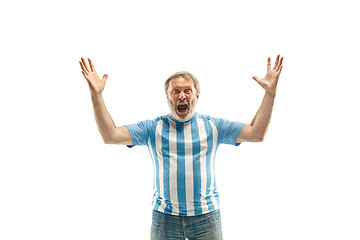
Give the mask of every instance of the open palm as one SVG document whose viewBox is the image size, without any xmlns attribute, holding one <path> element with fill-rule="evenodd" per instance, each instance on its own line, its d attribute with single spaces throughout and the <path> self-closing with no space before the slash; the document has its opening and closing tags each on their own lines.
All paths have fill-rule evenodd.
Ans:
<svg viewBox="0 0 360 240">
<path fill-rule="evenodd" d="M 108 77 L 108 76 L 109 75 L 105 74 L 102 79 L 100 79 L 97 73 L 91 60 L 92 59 L 88 59 L 90 68 L 88 67 L 84 59 L 85 58 L 81 58 L 80 64 L 82 69 L 82 72 L 85 78 L 88 82 L 90 88 L 93 94 L 98 95 L 104 90 L 105 84 Z"/>
<path fill-rule="evenodd" d="M 282 69 L 282 65 L 283 57 L 280 58 L 280 55 L 278 55 L 274 65 L 272 69 L 271 66 L 271 62 L 270 57 L 268 57 L 267 64 L 267 72 L 265 77 L 261 79 L 258 77 L 254 76 L 253 79 L 256 80 L 263 89 L 268 92 L 275 93 L 276 91 L 278 80 Z"/>
</svg>

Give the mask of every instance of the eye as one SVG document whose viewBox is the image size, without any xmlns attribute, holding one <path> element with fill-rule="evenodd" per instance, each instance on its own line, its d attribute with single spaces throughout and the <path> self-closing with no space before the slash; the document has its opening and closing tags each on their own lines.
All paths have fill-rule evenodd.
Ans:
<svg viewBox="0 0 360 240">
<path fill-rule="evenodd" d="M 191 89 L 187 89 L 183 92 L 187 93 L 191 93 L 193 91 Z"/>
<path fill-rule="evenodd" d="M 174 89 L 173 92 L 173 93 L 177 93 L 176 94 L 180 92 L 178 89 Z"/>
</svg>

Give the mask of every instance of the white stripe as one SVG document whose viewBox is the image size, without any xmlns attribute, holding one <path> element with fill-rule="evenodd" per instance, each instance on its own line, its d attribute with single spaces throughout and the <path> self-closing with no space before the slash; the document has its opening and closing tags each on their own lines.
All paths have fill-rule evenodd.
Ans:
<svg viewBox="0 0 360 240">
<path fill-rule="evenodd" d="M 210 193 L 208 194 L 213 195 L 214 193 L 214 182 L 215 178 L 214 167 L 215 149 L 216 150 L 218 134 L 217 129 L 215 125 L 212 121 L 209 121 L 210 124 L 212 128 L 213 134 L 213 144 L 211 154 L 210 170 L 211 174 L 211 178 Z M 219 208 L 217 200 L 212 195 L 211 199 L 214 205 L 214 208 L 217 209 Z"/>
<path fill-rule="evenodd" d="M 207 177 L 206 170 L 206 154 L 208 146 L 207 145 L 207 136 L 205 127 L 204 123 L 204 119 L 197 118 L 197 122 L 199 131 L 200 145 L 200 164 L 201 184 L 201 196 L 200 200 L 201 202 L 202 212 L 205 213 L 209 210 L 206 199 L 205 200 L 206 194 Z"/>
<path fill-rule="evenodd" d="M 151 141 L 149 137 L 148 144 L 148 148 L 152 159 L 153 167 L 153 188 L 156 193 L 158 190 L 156 184 L 156 180 L 155 182 L 157 175 L 155 161 L 152 149 Z M 154 208 L 155 203 L 156 201 L 156 197 L 154 196 L 152 207 Z"/>
<path fill-rule="evenodd" d="M 170 196 L 171 200 L 173 209 L 172 212 L 173 215 L 179 215 L 179 205 L 178 201 L 177 184 L 177 144 L 176 137 L 177 139 L 176 130 L 176 123 L 172 121 L 169 119 L 170 123 L 169 134 L 169 146 L 170 166 L 170 174 L 169 172 L 170 178 L 169 176 Z"/>
<path fill-rule="evenodd" d="M 186 193 L 187 215 L 194 215 L 194 205 L 189 203 L 194 203 L 193 172 L 193 157 L 192 144 L 191 123 L 189 122 L 188 124 L 184 124 L 184 129 L 185 151 L 185 171 Z"/>
<path fill-rule="evenodd" d="M 163 174 L 163 163 L 162 148 L 162 144 L 161 135 L 163 126 L 163 122 L 164 121 L 160 120 L 156 128 L 155 135 L 155 143 L 157 156 L 159 168 L 159 171 L 158 176 L 160 189 L 159 189 L 158 193 L 160 193 L 160 196 L 162 200 L 164 200 L 164 193 Z M 159 208 L 159 210 L 163 212 L 165 208 L 165 204 L 164 201 L 162 201 L 161 205 Z"/>
</svg>

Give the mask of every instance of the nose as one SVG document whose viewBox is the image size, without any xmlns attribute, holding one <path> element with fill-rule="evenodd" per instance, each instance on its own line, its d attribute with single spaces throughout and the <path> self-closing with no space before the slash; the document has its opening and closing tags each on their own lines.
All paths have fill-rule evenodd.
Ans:
<svg viewBox="0 0 360 240">
<path fill-rule="evenodd" d="M 181 91 L 178 97 L 180 100 L 184 100 L 186 97 L 185 98 L 185 93 L 182 91 Z"/>
</svg>

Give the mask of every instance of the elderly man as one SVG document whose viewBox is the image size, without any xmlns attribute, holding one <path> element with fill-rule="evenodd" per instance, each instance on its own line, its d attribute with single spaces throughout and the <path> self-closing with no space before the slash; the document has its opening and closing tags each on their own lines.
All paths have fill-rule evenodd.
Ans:
<svg viewBox="0 0 360 240">
<path fill-rule="evenodd" d="M 142 121 L 137 123 L 116 127 L 105 106 L 102 95 L 108 75 L 104 75 L 101 80 L 98 76 L 92 62 L 89 58 L 89 67 L 82 57 L 80 63 L 82 72 L 90 87 L 96 121 L 103 140 L 107 144 L 122 144 L 130 147 L 138 145 L 147 145 L 153 161 L 154 173 L 154 185 L 153 214 L 151 230 L 151 239 L 204 239 L 208 240 L 222 239 L 221 221 L 219 207 L 219 198 L 216 185 L 214 166 L 215 157 L 218 146 L 222 143 L 238 146 L 242 142 L 258 142 L 263 141 L 271 116 L 278 81 L 282 68 L 282 59 L 278 54 L 273 68 L 269 57 L 267 61 L 267 75 L 263 78 L 253 77 L 265 91 L 263 101 L 251 124 L 230 121 L 196 113 L 195 109 L 200 93 L 199 81 L 191 74 L 187 72 L 178 72 L 169 77 L 165 83 L 165 91 L 170 110 L 170 114 L 151 120 Z"/>
</svg>

